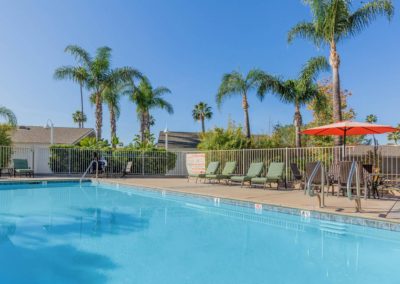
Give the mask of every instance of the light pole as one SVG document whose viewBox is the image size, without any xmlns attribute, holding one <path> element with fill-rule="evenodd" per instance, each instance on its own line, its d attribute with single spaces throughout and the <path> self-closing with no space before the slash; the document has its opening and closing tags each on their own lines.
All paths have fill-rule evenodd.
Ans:
<svg viewBox="0 0 400 284">
<path fill-rule="evenodd" d="M 168 148 L 168 129 L 167 126 L 164 130 L 165 138 L 165 149 L 167 152 Z"/>
<path fill-rule="evenodd" d="M 49 129 L 50 127 L 50 144 L 53 145 L 54 143 L 54 125 L 52 121 L 53 120 L 48 119 L 44 128 Z"/>
</svg>

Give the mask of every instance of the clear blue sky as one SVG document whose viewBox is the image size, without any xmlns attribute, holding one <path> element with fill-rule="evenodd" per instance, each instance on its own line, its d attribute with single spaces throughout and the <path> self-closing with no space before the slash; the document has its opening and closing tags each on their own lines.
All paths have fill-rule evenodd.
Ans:
<svg viewBox="0 0 400 284">
<path fill-rule="evenodd" d="M 212 0 L 143 0 L 139 1 L 25 0 L 6 1 L 0 0 L 0 86 L 1 104 L 11 108 L 16 114 L 21 125 L 44 125 L 49 117 L 58 126 L 73 126 L 71 114 L 79 108 L 79 87 L 70 81 L 53 81 L 53 71 L 60 66 L 74 63 L 73 58 L 63 52 L 67 44 L 78 44 L 93 53 L 97 47 L 107 45 L 113 49 L 112 67 L 129 66 L 137 68 L 149 77 L 154 86 L 165 85 L 173 91 L 167 98 L 174 106 L 175 114 L 171 116 L 161 111 L 155 111 L 156 125 L 153 129 L 156 134 L 168 124 L 169 130 L 182 131 L 197 131 L 201 126 L 192 120 L 191 113 L 194 104 L 204 101 L 214 107 L 215 116 L 206 126 L 226 126 L 229 117 L 241 124 L 243 120 L 240 97 L 228 100 L 219 111 L 215 105 L 215 95 L 223 73 L 235 70 L 245 72 L 254 67 L 287 77 L 295 76 L 306 60 L 315 55 L 327 55 L 327 50 L 318 50 L 308 42 L 299 39 L 289 46 L 286 41 L 287 31 L 298 21 L 311 18 L 309 10 L 300 0 L 281 0 L 277 1 L 251 0 L 218 1 Z M 348 103 L 356 109 L 358 120 L 363 120 L 367 114 L 375 113 L 381 123 L 396 124 L 400 121 L 399 109 L 400 105 L 400 26 L 398 13 L 390 23 L 383 19 L 379 19 L 360 35 L 341 44 L 339 50 L 342 60 L 341 76 L 343 88 L 350 89 L 353 95 Z M 250 95 L 250 116 L 253 133 L 266 133 L 269 129 L 269 123 L 292 123 L 293 106 L 283 104 L 270 94 L 262 103 Z M 118 122 L 118 134 L 125 143 L 129 143 L 139 128 L 134 106 L 125 97 L 122 102 L 122 113 Z M 87 126 L 94 127 L 94 110 L 86 98 L 85 107 L 88 118 Z M 104 137 L 109 138 L 109 127 L 107 109 L 105 109 L 104 126 Z M 310 113 L 304 109 L 305 122 L 310 121 Z M 396 8 L 400 9 L 399 1 L 394 1 Z"/>
</svg>

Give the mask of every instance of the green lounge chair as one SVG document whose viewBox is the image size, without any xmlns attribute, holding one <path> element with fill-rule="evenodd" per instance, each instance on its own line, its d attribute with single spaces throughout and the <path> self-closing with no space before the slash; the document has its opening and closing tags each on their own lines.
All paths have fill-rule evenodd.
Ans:
<svg viewBox="0 0 400 284">
<path fill-rule="evenodd" d="M 206 174 L 205 178 L 211 181 L 212 180 L 216 180 L 219 182 L 222 180 L 227 180 L 232 176 L 236 169 L 237 163 L 236 161 L 232 161 L 230 162 L 226 162 L 224 169 L 223 169 L 221 174 Z"/>
<path fill-rule="evenodd" d="M 19 176 L 24 175 L 32 177 L 34 177 L 34 173 L 32 169 L 28 166 L 28 161 L 25 159 L 13 159 L 13 166 L 14 178 L 18 173 Z"/>
<path fill-rule="evenodd" d="M 272 162 L 269 167 L 267 173 L 265 177 L 255 177 L 251 179 L 251 185 L 262 184 L 265 188 L 268 182 L 270 186 L 271 188 L 271 183 L 273 182 L 277 183 L 277 190 L 279 187 L 279 181 L 282 181 L 283 179 L 284 174 L 285 164 L 281 162 Z"/>
<path fill-rule="evenodd" d="M 251 163 L 251 164 L 246 175 L 244 176 L 232 176 L 230 179 L 231 182 L 241 183 L 241 187 L 243 187 L 243 185 L 246 181 L 251 183 L 252 178 L 259 177 L 261 174 L 263 170 L 264 164 L 263 162 L 259 162 L 255 163 Z"/>
<path fill-rule="evenodd" d="M 196 174 L 192 173 L 189 173 L 188 178 L 188 183 L 190 178 L 196 178 L 196 184 L 199 178 L 200 180 L 201 178 L 205 179 L 206 177 L 206 175 L 216 174 L 217 171 L 219 167 L 219 162 L 217 161 L 213 161 L 209 163 L 205 173 Z"/>
</svg>

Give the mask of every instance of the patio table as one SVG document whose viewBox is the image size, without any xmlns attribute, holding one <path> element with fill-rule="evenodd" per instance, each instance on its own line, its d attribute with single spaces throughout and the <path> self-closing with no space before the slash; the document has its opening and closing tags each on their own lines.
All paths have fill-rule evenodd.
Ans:
<svg viewBox="0 0 400 284">
<path fill-rule="evenodd" d="M 367 196 L 368 193 L 368 199 L 370 196 L 371 190 L 374 197 L 376 192 L 377 195 L 379 199 L 380 198 L 379 193 L 379 188 L 377 188 L 381 185 L 385 188 L 393 188 L 400 189 L 400 175 L 398 174 L 389 174 L 376 173 L 372 174 L 368 174 L 367 178 L 370 185 L 371 185 L 365 193 L 365 198 L 366 200 Z M 381 184 L 375 184 L 374 180 L 374 176 L 382 179 L 380 183 Z"/>
</svg>

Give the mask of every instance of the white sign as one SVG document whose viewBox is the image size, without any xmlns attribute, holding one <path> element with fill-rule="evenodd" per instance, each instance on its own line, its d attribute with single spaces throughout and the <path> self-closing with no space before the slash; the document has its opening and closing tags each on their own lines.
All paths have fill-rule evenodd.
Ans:
<svg viewBox="0 0 400 284">
<path fill-rule="evenodd" d="M 190 153 L 186 154 L 186 164 L 187 170 L 189 174 L 198 174 L 205 173 L 205 167 L 206 163 L 205 158 L 205 153 Z"/>
</svg>

